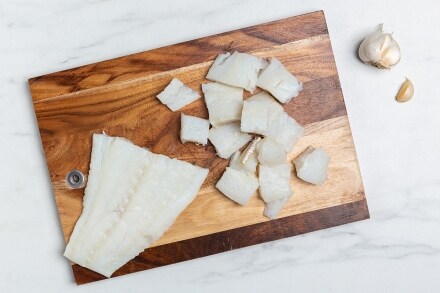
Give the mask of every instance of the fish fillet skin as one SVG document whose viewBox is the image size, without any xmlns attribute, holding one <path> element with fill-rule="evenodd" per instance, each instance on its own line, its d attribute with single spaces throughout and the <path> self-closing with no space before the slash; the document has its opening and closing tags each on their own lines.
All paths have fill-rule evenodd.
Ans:
<svg viewBox="0 0 440 293">
<path fill-rule="evenodd" d="M 258 179 L 254 174 L 246 172 L 242 170 L 239 170 L 229 167 L 228 166 L 219 181 L 217 182 L 216 187 L 218 189 L 226 196 L 237 203 L 243 206 L 247 205 L 249 200 L 258 188 Z"/>
<path fill-rule="evenodd" d="M 291 170 L 291 164 L 289 163 L 279 165 L 275 166 L 269 166 L 259 165 L 259 192 L 262 198 L 265 202 L 269 202 L 292 196 L 292 191 L 290 186 Z"/>
<path fill-rule="evenodd" d="M 85 198 L 91 195 L 94 199 L 89 208 L 84 210 L 77 223 L 85 223 L 81 225 L 76 224 L 73 234 L 78 236 L 68 242 L 64 255 L 71 261 L 108 277 L 116 270 L 141 252 L 159 238 L 169 228 L 180 213 L 194 199 L 207 175 L 208 170 L 185 162 L 152 153 L 122 138 L 114 138 L 108 149 L 103 156 L 97 147 L 93 146 L 91 169 L 97 157 L 102 157 L 102 169 L 100 173 L 90 171 L 88 186 L 97 182 L 98 188 L 86 188 Z M 93 195 L 89 193 L 95 191 Z"/>
<path fill-rule="evenodd" d="M 232 154 L 238 150 L 246 144 L 252 139 L 252 136 L 246 133 L 240 131 L 240 122 L 234 122 L 232 123 L 226 124 L 216 127 L 211 128 L 209 132 L 209 139 L 214 146 L 216 150 L 219 157 L 226 159 L 230 158 Z"/>
<path fill-rule="evenodd" d="M 213 82 L 211 83 L 202 84 L 202 89 L 205 101 L 209 114 L 209 121 L 213 126 L 217 126 L 231 122 L 240 120 L 243 104 L 243 89 Z"/>
<path fill-rule="evenodd" d="M 231 55 L 228 51 L 227 53 L 218 55 L 208 72 L 206 78 L 210 80 L 232 86 L 239 87 L 251 92 L 255 91 L 258 75 L 258 74 L 265 63 L 264 63 L 263 59 L 246 53 L 240 53 L 236 51 Z"/>
<path fill-rule="evenodd" d="M 284 206 L 290 198 L 291 197 L 286 197 L 280 199 L 268 202 L 265 205 L 264 211 L 263 212 L 264 216 L 268 217 L 270 219 L 276 219 L 278 215 Z"/>
<path fill-rule="evenodd" d="M 191 142 L 202 145 L 207 145 L 210 124 L 208 120 L 193 116 L 187 115 L 181 113 L 181 125 L 180 138 L 182 143 Z"/>
<path fill-rule="evenodd" d="M 293 98 L 298 96 L 300 91 L 303 89 L 302 84 L 298 81 L 296 77 L 287 70 L 277 58 L 271 58 L 267 67 L 265 67 L 259 75 L 257 82 L 257 86 L 269 92 L 278 100 L 282 103 L 286 103 L 290 102 Z"/>
<path fill-rule="evenodd" d="M 197 92 L 187 86 L 178 79 L 177 78 L 173 78 L 169 85 L 160 93 L 156 96 L 160 101 L 173 111 L 176 111 L 195 101 L 196 100 L 201 97 Z"/>
</svg>

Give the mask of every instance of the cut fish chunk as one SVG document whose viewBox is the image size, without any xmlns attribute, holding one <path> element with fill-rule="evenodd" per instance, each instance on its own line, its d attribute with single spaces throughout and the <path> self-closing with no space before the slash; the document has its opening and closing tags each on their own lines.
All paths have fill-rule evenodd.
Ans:
<svg viewBox="0 0 440 293">
<path fill-rule="evenodd" d="M 244 101 L 242 114 L 241 121 L 241 129 L 243 132 L 254 133 L 263 135 L 267 134 L 271 121 L 281 113 L 284 111 L 281 105 L 276 102 L 267 92 L 261 92 L 257 94 Z"/>
<path fill-rule="evenodd" d="M 302 126 L 297 123 L 294 119 L 284 112 L 283 108 L 268 94 L 264 92 L 261 92 L 244 101 L 242 114 L 241 129 L 244 132 L 260 134 L 271 138 L 284 147 L 285 152 L 290 152 L 297 141 L 303 134 L 304 131 Z"/>
<path fill-rule="evenodd" d="M 293 161 L 298 177 L 303 180 L 312 184 L 318 185 L 322 185 L 325 181 L 327 177 L 328 163 L 329 165 L 330 158 L 325 151 L 321 148 L 316 149 L 312 147 L 308 147 L 302 154 Z"/>
<path fill-rule="evenodd" d="M 182 143 L 191 142 L 198 143 L 196 144 L 206 145 L 208 140 L 209 128 L 210 124 L 208 120 L 193 116 L 182 114 L 181 115 L 181 129 L 180 136 Z"/>
<path fill-rule="evenodd" d="M 258 145 L 258 160 L 261 164 L 265 165 L 270 166 L 278 165 L 286 163 L 287 158 L 287 154 L 283 146 L 278 143 L 269 137 L 265 137 Z"/>
<path fill-rule="evenodd" d="M 231 56 L 230 52 L 218 55 L 208 72 L 206 78 L 210 80 L 222 83 L 228 85 L 243 88 L 251 92 L 255 91 L 259 71 L 263 67 L 264 63 L 262 59 L 245 53 L 234 52 Z"/>
<path fill-rule="evenodd" d="M 225 159 L 230 158 L 232 154 L 238 150 L 251 140 L 252 136 L 246 133 L 240 131 L 240 127 L 239 122 L 235 122 L 226 124 L 216 127 L 211 128 L 209 132 L 209 140 L 211 141 L 220 157 Z"/>
<path fill-rule="evenodd" d="M 227 123 L 240 120 L 243 104 L 243 89 L 229 86 L 217 83 L 208 83 L 206 84 L 202 84 L 202 89 L 209 114 L 209 121 L 214 126 L 218 126 Z"/>
<path fill-rule="evenodd" d="M 193 200 L 208 174 L 208 170 L 178 160 L 155 154 L 135 145 L 123 138 L 113 138 L 98 134 L 94 134 L 91 162 L 89 176 L 84 198 L 84 209 L 75 227 L 64 254 L 67 258 L 76 263 L 108 277 L 116 270 L 141 252 L 159 238 L 171 225 L 184 208 Z"/>
<path fill-rule="evenodd" d="M 269 92 L 277 99 L 282 103 L 286 103 L 290 102 L 293 98 L 299 95 L 299 93 L 302 89 L 302 85 L 282 64 L 279 60 L 275 58 L 271 58 L 269 64 L 260 74 L 257 81 L 257 86 Z"/>
<path fill-rule="evenodd" d="M 250 143 L 242 153 L 239 151 L 235 152 L 231 157 L 230 166 L 235 169 L 240 170 L 254 174 L 256 173 L 258 163 L 257 156 L 257 152 L 256 150 L 258 143 L 262 138 L 257 137 Z"/>
<path fill-rule="evenodd" d="M 258 188 L 258 181 L 257 177 L 253 174 L 227 167 L 225 171 L 219 181 L 217 182 L 216 187 L 218 189 L 225 195 L 232 200 L 241 205 L 246 205 L 251 197 L 256 191 Z"/>
<path fill-rule="evenodd" d="M 176 111 L 191 103 L 200 98 L 200 95 L 195 91 L 190 88 L 184 84 L 177 78 L 173 78 L 169 85 L 160 93 L 156 96 L 160 101 L 173 111 Z"/>
<path fill-rule="evenodd" d="M 282 145 L 286 152 L 291 152 L 298 139 L 303 135 L 304 131 L 303 127 L 299 124 L 291 117 L 287 113 L 283 112 L 276 117 L 271 121 L 268 131 L 267 130 L 266 136 L 270 137 L 278 143 Z"/>
<path fill-rule="evenodd" d="M 278 215 L 284 206 L 288 201 L 290 198 L 291 197 L 287 197 L 283 198 L 280 198 L 282 199 L 272 201 L 265 204 L 265 208 L 263 214 L 267 217 L 271 219 L 273 219 L 277 218 Z"/>
<path fill-rule="evenodd" d="M 291 164 L 289 163 L 279 165 L 275 166 L 269 166 L 259 165 L 259 191 L 261 196 L 265 202 L 269 202 L 277 200 L 288 197 L 292 195 L 290 184 Z"/>
</svg>

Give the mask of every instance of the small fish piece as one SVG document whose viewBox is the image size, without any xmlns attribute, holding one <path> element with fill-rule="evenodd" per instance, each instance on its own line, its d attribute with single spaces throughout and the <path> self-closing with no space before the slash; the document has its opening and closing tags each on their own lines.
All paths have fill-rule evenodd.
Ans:
<svg viewBox="0 0 440 293">
<path fill-rule="evenodd" d="M 279 60 L 275 58 L 271 58 L 267 67 L 263 69 L 258 78 L 257 82 L 257 86 L 269 92 L 278 100 L 282 103 L 286 103 L 290 102 L 293 98 L 298 96 L 300 91 L 303 89 L 302 84 L 298 81 L 296 77 L 289 72 L 282 64 Z"/>
<path fill-rule="evenodd" d="M 266 135 L 268 131 L 270 125 L 274 118 L 284 111 L 281 105 L 274 100 L 268 93 L 264 92 L 260 92 L 244 101 L 242 114 L 241 121 L 241 129 L 243 132 L 254 133 L 262 135 Z"/>
<path fill-rule="evenodd" d="M 279 165 L 286 163 L 287 158 L 287 154 L 283 146 L 275 141 L 269 137 L 264 137 L 258 145 L 258 162 L 264 165 L 271 166 Z"/>
<path fill-rule="evenodd" d="M 173 78 L 169 85 L 160 93 L 156 96 L 160 101 L 173 111 L 176 111 L 195 101 L 196 100 L 201 97 L 197 92 L 187 86 L 178 79 L 177 78 Z"/>
<path fill-rule="evenodd" d="M 250 143 L 248 145 L 242 153 L 238 150 L 232 155 L 229 166 L 235 169 L 240 170 L 254 174 L 256 173 L 258 163 L 257 156 L 257 151 L 256 151 L 258 144 L 261 139 L 259 136 Z"/>
<path fill-rule="evenodd" d="M 181 125 L 180 138 L 182 143 L 191 142 L 202 145 L 206 145 L 208 140 L 210 122 L 208 120 L 193 116 L 182 114 L 181 115 Z"/>
<path fill-rule="evenodd" d="M 243 104 L 243 89 L 217 83 L 207 83 L 202 85 L 202 89 L 209 114 L 209 121 L 213 126 L 217 126 L 231 122 L 240 120 Z"/>
<path fill-rule="evenodd" d="M 303 180 L 309 183 L 316 185 L 322 185 L 325 181 L 327 177 L 328 166 L 330 161 L 330 157 L 327 154 L 324 149 L 318 148 L 308 147 L 303 153 L 293 160 L 298 177 Z"/>
<path fill-rule="evenodd" d="M 285 112 L 282 112 L 271 121 L 269 128 L 266 134 L 266 136 L 270 137 L 278 143 L 283 146 L 285 151 L 288 153 L 292 151 L 294 146 L 298 140 L 304 133 L 304 128 Z"/>
<path fill-rule="evenodd" d="M 156 241 L 172 224 L 180 213 L 190 204 L 197 194 L 209 171 L 185 162 L 152 153 L 134 144 L 125 138 L 111 137 L 101 134 L 93 134 L 92 156 L 88 180 L 83 203 L 84 207 L 82 213 L 75 226 L 66 248 L 64 255 L 73 262 L 108 277 L 116 270 Z"/>
<path fill-rule="evenodd" d="M 271 138 L 278 143 L 283 146 L 286 152 L 290 152 L 299 138 L 303 135 L 304 131 L 303 127 L 297 123 L 294 119 L 287 114 L 279 103 L 277 103 L 267 92 L 261 92 L 244 101 L 241 122 L 241 130 L 244 132 L 260 134 Z"/>
<path fill-rule="evenodd" d="M 265 203 L 265 206 L 263 214 L 270 219 L 276 219 L 278 215 L 284 206 L 290 198 L 291 197 L 287 197 L 272 201 L 271 202 Z"/>
<path fill-rule="evenodd" d="M 218 155 L 222 158 L 226 159 L 230 158 L 232 154 L 248 143 L 253 137 L 247 133 L 245 133 L 240 131 L 240 122 L 234 122 L 226 124 L 220 126 L 211 128 L 209 132 L 209 139 L 214 146 L 216 150 Z"/>
<path fill-rule="evenodd" d="M 206 78 L 210 80 L 222 83 L 228 85 L 242 88 L 251 92 L 255 91 L 259 71 L 263 67 L 264 63 L 263 59 L 249 54 L 236 52 L 231 55 L 228 51 L 227 53 L 218 55 L 208 72 Z"/>
<path fill-rule="evenodd" d="M 218 189 L 226 196 L 237 203 L 243 206 L 247 204 L 252 196 L 258 188 L 258 181 L 257 177 L 253 174 L 246 172 L 242 170 L 239 170 L 229 167 L 228 166 L 219 181 L 217 182 L 216 187 Z"/>
<path fill-rule="evenodd" d="M 259 166 L 259 191 L 262 198 L 265 202 L 269 202 L 277 200 L 288 197 L 292 196 L 292 191 L 290 186 L 291 170 L 291 164 L 289 163 L 279 165 L 275 166 L 265 166 L 261 164 Z"/>
</svg>

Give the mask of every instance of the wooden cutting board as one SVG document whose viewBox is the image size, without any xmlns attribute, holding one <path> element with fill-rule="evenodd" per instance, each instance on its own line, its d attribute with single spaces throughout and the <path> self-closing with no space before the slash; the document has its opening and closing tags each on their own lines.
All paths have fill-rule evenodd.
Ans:
<svg viewBox="0 0 440 293">
<path fill-rule="evenodd" d="M 210 169 L 209 175 L 196 199 L 178 218 L 174 224 L 159 241 L 117 271 L 113 276 L 118 276 L 304 233 L 369 218 L 369 214 L 351 132 L 323 11 L 311 13 L 161 48 L 30 79 L 29 83 L 36 115 L 64 235 L 67 241 L 82 210 L 83 189 L 68 189 L 65 176 L 72 170 L 78 169 L 86 175 L 89 168 L 92 134 L 104 131 L 109 135 L 126 137 L 138 145 L 148 147 L 151 151 L 190 162 Z M 305 127 L 305 134 L 288 158 L 293 159 L 308 146 L 322 146 L 331 157 L 327 182 L 322 186 L 312 186 L 301 181 L 292 173 L 293 197 L 281 213 L 279 219 L 270 221 L 263 216 L 263 202 L 255 195 L 246 208 L 239 206 L 219 193 L 214 187 L 229 161 L 220 159 L 211 144 L 204 147 L 189 143 L 183 144 L 179 141 L 180 112 L 172 112 L 154 97 L 175 77 L 198 91 L 210 66 L 218 54 L 235 50 L 263 57 L 276 56 L 304 85 L 304 89 L 298 97 L 284 107 L 287 113 Z M 104 277 L 80 266 L 72 264 L 76 282 L 81 284 L 103 279 Z M 187 114 L 208 118 L 208 113 L 202 98 L 180 110 Z"/>
</svg>

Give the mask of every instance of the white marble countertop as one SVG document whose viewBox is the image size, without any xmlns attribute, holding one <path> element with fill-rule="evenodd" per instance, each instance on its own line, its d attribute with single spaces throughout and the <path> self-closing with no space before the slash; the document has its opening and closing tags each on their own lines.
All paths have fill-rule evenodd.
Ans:
<svg viewBox="0 0 440 293">
<path fill-rule="evenodd" d="M 439 1 L 336 1 L 248 0 L 202 1 L 76 0 L 70 1 L 44 0 L 1 0 L 0 5 L 0 233 L 0 292 L 156 292 L 349 292 L 434 292 L 440 288 L 440 92 L 440 22 L 437 13 L 440 9 Z M 325 12 L 356 145 L 371 215 L 369 220 L 143 272 L 78 287 L 74 283 L 68 261 L 62 257 L 63 241 L 26 80 L 31 77 L 200 37 L 321 9 Z M 379 71 L 359 63 L 355 53 L 362 37 L 382 21 L 393 29 L 403 51 L 402 62 L 391 71 Z M 396 103 L 392 98 L 406 75 L 413 80 L 417 91 L 413 100 L 405 104 Z"/>
</svg>

